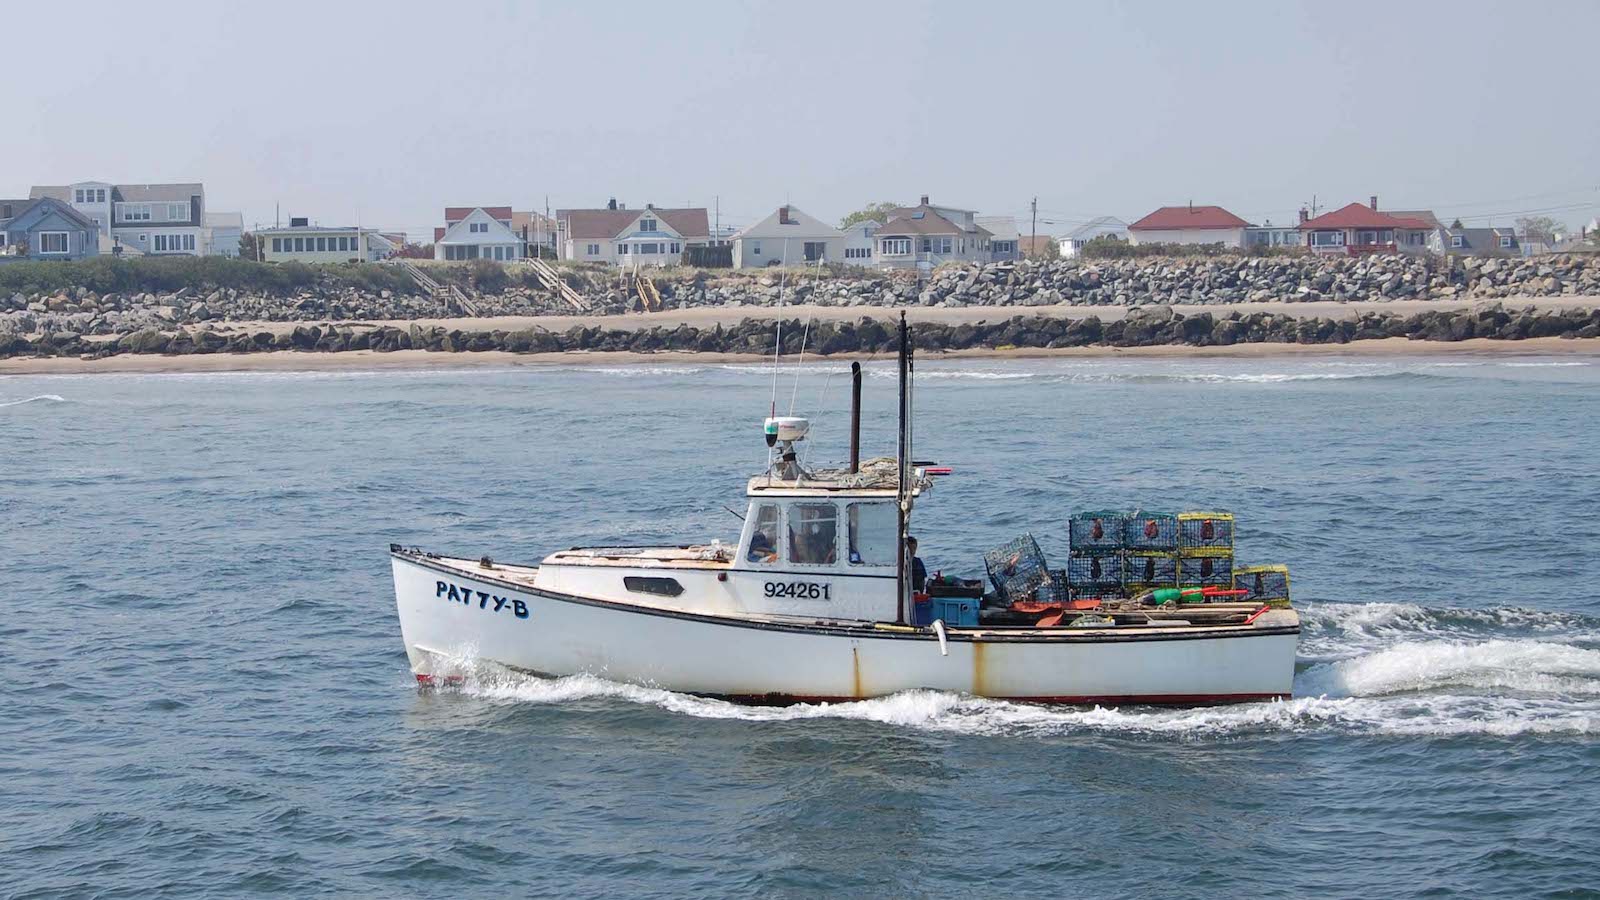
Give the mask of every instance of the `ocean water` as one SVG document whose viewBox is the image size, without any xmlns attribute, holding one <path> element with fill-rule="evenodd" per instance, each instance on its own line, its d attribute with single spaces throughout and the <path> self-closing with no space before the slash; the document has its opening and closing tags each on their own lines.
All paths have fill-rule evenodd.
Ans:
<svg viewBox="0 0 1600 900">
<path fill-rule="evenodd" d="M 359 896 L 1598 896 L 1600 858 L 1600 360 L 1434 356 L 1415 359 L 922 362 L 916 452 L 956 468 L 919 507 L 915 527 L 930 567 L 977 575 L 982 550 L 1027 529 L 1059 560 L 1069 511 L 1095 505 L 1235 510 L 1241 562 L 1287 562 L 1305 622 L 1293 701 L 1194 710 L 1045 708 L 922 692 L 829 707 L 749 708 L 583 677 L 544 681 L 485 670 L 459 690 L 419 691 L 405 669 L 385 551 L 390 541 L 520 562 L 572 544 L 733 538 L 744 478 L 762 464 L 761 422 L 771 402 L 815 417 L 814 461 L 847 451 L 848 373 L 838 362 L 771 369 L 724 366 L 568 366 L 458 372 L 17 377 L 0 379 L 0 672 L 0 897 Z M 867 382 L 868 454 L 893 452 L 892 366 L 874 361 Z"/>
</svg>

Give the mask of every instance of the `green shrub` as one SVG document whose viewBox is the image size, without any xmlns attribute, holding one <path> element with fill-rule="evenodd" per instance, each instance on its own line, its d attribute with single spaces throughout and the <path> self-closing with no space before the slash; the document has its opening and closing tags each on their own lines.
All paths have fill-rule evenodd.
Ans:
<svg viewBox="0 0 1600 900">
<path fill-rule="evenodd" d="M 169 293 L 185 288 L 201 291 L 230 288 L 253 293 L 281 296 L 320 286 L 415 293 L 419 290 L 404 272 L 395 267 L 366 263 L 311 265 L 297 262 L 267 263 L 228 257 L 144 257 L 122 258 L 102 256 L 80 261 L 24 261 L 0 265 L 0 293 L 50 293 L 77 287 L 97 293 Z"/>
</svg>

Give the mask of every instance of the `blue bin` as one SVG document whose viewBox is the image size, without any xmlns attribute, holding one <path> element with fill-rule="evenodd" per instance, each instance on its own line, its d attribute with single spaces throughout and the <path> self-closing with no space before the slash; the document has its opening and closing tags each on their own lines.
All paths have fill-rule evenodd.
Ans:
<svg viewBox="0 0 1600 900">
<path fill-rule="evenodd" d="M 975 598 L 944 597 L 934 597 L 929 600 L 931 619 L 942 619 L 949 627 L 977 627 L 979 623 L 979 614 L 980 600 Z"/>
</svg>

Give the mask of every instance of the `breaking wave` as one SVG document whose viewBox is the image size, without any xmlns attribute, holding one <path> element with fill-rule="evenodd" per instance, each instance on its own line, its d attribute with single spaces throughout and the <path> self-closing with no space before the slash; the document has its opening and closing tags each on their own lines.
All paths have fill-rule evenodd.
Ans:
<svg viewBox="0 0 1600 900">
<path fill-rule="evenodd" d="M 1486 610 L 1430 609 L 1404 604 L 1325 604 L 1305 609 L 1306 641 L 1340 657 L 1305 665 L 1295 679 L 1294 700 L 1187 709 L 1052 707 L 921 690 L 850 703 L 754 707 L 582 675 L 551 679 L 525 676 L 467 658 L 455 660 L 456 670 L 466 675 L 461 692 L 492 702 L 547 704 L 618 702 L 657 707 L 668 712 L 700 718 L 765 723 L 816 720 L 862 721 L 929 731 L 975 735 L 1053 736 L 1100 732 L 1196 739 L 1255 733 L 1294 733 L 1333 729 L 1380 736 L 1521 735 L 1600 735 L 1600 649 L 1581 644 L 1600 640 L 1595 621 L 1587 617 L 1514 608 Z"/>
<path fill-rule="evenodd" d="M 21 399 L 6 401 L 0 401 L 0 408 L 15 406 L 35 402 L 67 402 L 62 396 L 51 394 L 45 394 Z"/>
</svg>

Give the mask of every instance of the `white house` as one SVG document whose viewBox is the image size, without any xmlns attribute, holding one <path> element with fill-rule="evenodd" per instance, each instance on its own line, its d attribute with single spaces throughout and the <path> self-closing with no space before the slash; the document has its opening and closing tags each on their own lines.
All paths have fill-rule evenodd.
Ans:
<svg viewBox="0 0 1600 900">
<path fill-rule="evenodd" d="M 239 255 L 243 229 L 243 218 L 241 213 L 233 212 L 207 212 L 204 218 L 205 245 L 202 252 L 206 255 L 226 256 L 231 257 Z"/>
<path fill-rule="evenodd" d="M 888 268 L 915 268 L 926 270 L 947 262 L 988 262 L 991 254 L 990 233 L 975 221 L 975 214 L 970 210 L 930 205 L 928 195 L 923 195 L 918 206 L 894 210 L 875 236 L 875 258 L 878 266 Z"/>
<path fill-rule="evenodd" d="M 627 266 L 646 265 L 664 266 L 678 264 L 685 247 L 709 245 L 710 240 L 709 219 L 705 208 L 658 208 L 648 203 L 644 209 L 630 210 L 612 199 L 607 208 L 558 210 L 556 215 L 561 259 Z"/>
<path fill-rule="evenodd" d="M 845 234 L 840 230 L 805 213 L 792 205 L 783 205 L 768 217 L 734 234 L 732 259 L 734 268 L 755 268 L 777 264 L 800 265 L 824 262 L 845 262 Z"/>
<path fill-rule="evenodd" d="M 1125 242 L 1129 240 L 1128 225 L 1121 220 L 1110 216 L 1100 216 L 1057 238 L 1059 255 L 1064 258 L 1077 257 L 1088 242 L 1101 238 L 1110 238 Z"/>
<path fill-rule="evenodd" d="M 871 219 L 855 223 L 844 229 L 843 262 L 848 265 L 868 267 L 874 265 L 875 258 L 876 234 L 883 224 Z"/>
<path fill-rule="evenodd" d="M 288 227 L 274 227 L 256 232 L 262 243 L 263 260 L 272 262 L 337 263 L 356 261 L 377 261 L 388 258 L 399 248 L 375 230 L 355 227 L 313 225 L 305 218 L 293 217 Z"/>
<path fill-rule="evenodd" d="M 87 181 L 65 185 L 32 187 L 30 199 L 52 198 L 68 204 L 95 223 L 101 231 L 103 249 L 115 253 L 162 255 L 200 255 L 207 252 L 205 188 L 200 183 L 127 184 Z"/>
<path fill-rule="evenodd" d="M 447 207 L 445 211 L 446 227 L 435 230 L 434 259 L 457 261 L 482 259 L 491 260 L 515 260 L 525 256 L 525 242 L 513 227 L 513 212 L 510 206 L 494 207 Z"/>
<path fill-rule="evenodd" d="M 1219 206 L 1189 206 L 1161 207 L 1127 227 L 1131 242 L 1136 245 L 1157 243 L 1199 245 L 1220 244 L 1227 247 L 1239 248 L 1244 244 L 1245 230 L 1251 224 Z"/>
</svg>

